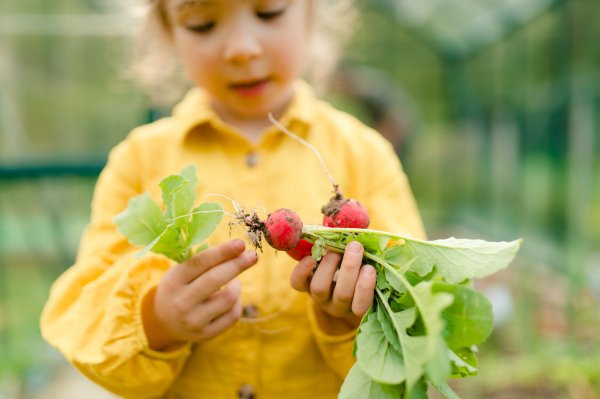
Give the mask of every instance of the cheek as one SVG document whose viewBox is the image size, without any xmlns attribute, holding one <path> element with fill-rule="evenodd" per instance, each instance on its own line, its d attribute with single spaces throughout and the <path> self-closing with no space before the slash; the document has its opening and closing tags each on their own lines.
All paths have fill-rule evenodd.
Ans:
<svg viewBox="0 0 600 399">
<path fill-rule="evenodd" d="M 176 28 L 174 32 L 174 40 L 176 50 L 181 60 L 183 67 L 194 84 L 205 87 L 212 82 L 214 83 L 218 74 L 218 57 L 215 56 L 216 52 L 212 50 L 212 43 L 208 40 L 203 40 L 195 34 L 184 29 L 178 29 Z"/>
<path fill-rule="evenodd" d="M 301 75 L 304 69 L 308 54 L 308 46 L 309 38 L 304 30 L 300 29 L 290 32 L 286 35 L 279 36 L 279 40 L 275 40 L 269 43 L 270 52 L 274 55 L 272 59 L 274 66 L 281 77 L 286 80 L 291 80 Z"/>
</svg>

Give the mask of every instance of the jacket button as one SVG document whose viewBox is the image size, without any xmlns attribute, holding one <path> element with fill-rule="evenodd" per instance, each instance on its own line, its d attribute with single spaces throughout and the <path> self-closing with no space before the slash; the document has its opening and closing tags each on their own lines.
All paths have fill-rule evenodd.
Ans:
<svg viewBox="0 0 600 399">
<path fill-rule="evenodd" d="M 249 384 L 245 384 L 240 387 L 238 391 L 238 397 L 241 399 L 253 399 L 254 397 L 254 391 L 255 391 L 253 386 Z"/>
<path fill-rule="evenodd" d="M 246 304 L 243 308 L 243 312 L 242 316 L 246 318 L 256 318 L 260 317 L 260 312 L 258 308 L 253 304 Z"/>
<path fill-rule="evenodd" d="M 247 166 L 252 167 L 256 166 L 258 164 L 259 158 L 258 153 L 254 151 L 251 152 L 246 155 L 246 162 Z"/>
</svg>

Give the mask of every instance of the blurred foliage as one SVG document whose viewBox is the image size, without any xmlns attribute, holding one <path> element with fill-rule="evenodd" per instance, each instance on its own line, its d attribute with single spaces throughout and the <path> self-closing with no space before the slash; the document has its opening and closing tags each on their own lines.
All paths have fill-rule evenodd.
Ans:
<svg viewBox="0 0 600 399">
<path fill-rule="evenodd" d="M 600 147 L 597 137 L 600 125 L 600 3 L 596 0 L 530 1 L 512 2 L 507 0 L 436 2 L 387 1 L 405 10 L 430 9 L 430 16 L 418 25 L 407 16 L 386 11 L 386 0 L 359 0 L 363 24 L 349 46 L 341 71 L 336 75 L 327 99 L 373 126 L 394 144 L 409 178 L 431 238 L 454 236 L 500 240 L 526 238 L 520 257 L 510 269 L 478 284 L 484 292 L 495 283 L 509 287 L 515 307 L 512 315 L 480 349 L 481 376 L 453 383 L 464 398 L 544 397 L 589 399 L 599 397 L 598 298 L 600 294 Z M 132 35 L 59 33 L 27 16 L 52 15 L 121 15 L 129 2 L 110 0 L 10 0 L 0 2 L 0 24 L 16 14 L 33 29 L 49 29 L 47 34 L 14 33 L 0 26 L 0 165 L 29 161 L 49 162 L 104 155 L 133 129 L 166 110 L 151 110 L 146 97 L 123 75 L 130 60 Z M 52 281 L 73 261 L 78 240 L 87 222 L 94 178 L 68 176 L 0 181 L 0 397 L 2 373 L 8 371 L 25 380 L 25 390 L 50 376 L 55 359 L 39 335 L 38 318 Z M 518 10 L 526 3 L 539 7 L 538 13 L 516 21 L 507 6 Z M 444 43 L 462 43 L 460 51 L 444 48 Z"/>
<path fill-rule="evenodd" d="M 427 39 L 399 25 L 393 14 L 370 10 L 364 1 L 363 26 L 350 47 L 348 62 L 381 69 L 418 104 L 422 119 L 422 128 L 408 136 L 402 158 L 416 196 L 427 220 L 435 225 L 465 220 L 465 213 L 476 213 L 475 219 L 492 221 L 488 227 L 472 226 L 480 234 L 493 238 L 506 238 L 506 234 L 528 237 L 533 234 L 564 249 L 563 243 L 568 239 L 581 240 L 588 251 L 600 244 L 597 225 L 600 200 L 598 193 L 599 146 L 593 141 L 600 125 L 600 47 L 597 40 L 600 34 L 600 25 L 595 22 L 600 14 L 600 2 L 589 0 L 562 1 L 509 33 L 501 40 L 458 59 L 446 57 L 427 45 Z M 568 261 L 565 257 L 550 256 L 549 265 L 566 271 Z"/>
</svg>

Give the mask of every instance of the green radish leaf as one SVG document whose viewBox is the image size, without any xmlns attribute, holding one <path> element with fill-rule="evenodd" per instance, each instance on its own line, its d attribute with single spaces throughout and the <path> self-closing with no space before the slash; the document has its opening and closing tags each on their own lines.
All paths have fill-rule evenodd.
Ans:
<svg viewBox="0 0 600 399">
<path fill-rule="evenodd" d="M 173 224 L 167 227 L 152 249 L 152 252 L 164 255 L 171 259 L 181 263 L 186 259 L 183 257 L 184 248 L 181 242 L 181 229 Z"/>
<path fill-rule="evenodd" d="M 416 308 L 411 308 L 401 312 L 393 313 L 391 316 L 394 320 L 397 327 L 396 331 L 400 340 L 407 369 L 407 390 L 410 392 L 415 384 L 421 377 L 424 373 L 423 365 L 428 361 L 426 356 L 428 341 L 428 337 L 424 336 L 414 337 L 407 334 L 406 330 L 412 326 L 416 320 Z"/>
<path fill-rule="evenodd" d="M 384 274 L 387 281 L 390 286 L 397 292 L 402 294 L 406 292 L 406 288 L 402 282 L 387 269 L 384 269 Z"/>
<path fill-rule="evenodd" d="M 323 238 L 319 237 L 315 242 L 311 250 L 312 258 L 317 262 L 319 262 L 326 252 L 325 249 L 325 244 Z"/>
<path fill-rule="evenodd" d="M 407 308 L 410 308 L 415 306 L 415 302 L 410 292 L 406 292 L 405 294 L 401 296 L 398 302 L 401 305 Z"/>
<path fill-rule="evenodd" d="M 114 222 L 117 226 L 117 230 L 128 239 L 132 245 L 141 245 L 145 246 L 153 242 L 165 229 L 167 224 L 163 216 L 160 206 L 151 198 L 149 193 L 146 192 L 128 200 L 128 204 L 125 210 L 114 217 Z"/>
<path fill-rule="evenodd" d="M 517 240 L 510 242 L 489 242 L 481 240 L 472 240 L 451 238 L 442 240 L 428 241 L 422 241 L 407 238 L 403 250 L 393 260 L 401 264 L 411 259 L 418 258 L 410 269 L 422 276 L 429 274 L 435 266 L 446 282 L 456 284 L 468 279 L 485 277 L 492 274 L 501 269 L 507 267 L 514 258 L 523 240 Z"/>
<path fill-rule="evenodd" d="M 380 248 L 380 235 L 372 233 L 360 233 L 355 235 L 351 234 L 345 235 L 341 243 L 345 245 L 352 241 L 357 241 L 361 243 L 366 251 L 375 254 L 379 254 L 383 252 Z"/>
<path fill-rule="evenodd" d="M 414 286 L 423 281 L 430 280 L 432 279 L 435 273 L 435 267 L 430 274 L 426 276 L 421 276 L 414 272 L 409 270 L 405 274 L 406 279 L 407 279 L 412 286 Z"/>
<path fill-rule="evenodd" d="M 447 351 L 447 347 L 442 337 L 445 326 L 441 313 L 444 309 L 451 305 L 454 299 L 452 295 L 445 293 L 432 293 L 433 281 L 424 281 L 411 288 L 412 296 L 426 329 L 427 345 L 425 353 L 421 355 L 427 362 L 426 369 L 429 379 L 435 382 L 439 382 L 447 377 L 451 371 Z"/>
<path fill-rule="evenodd" d="M 376 284 L 379 289 L 383 291 L 384 290 L 391 290 L 392 288 L 388 280 L 385 271 L 383 270 L 378 272 L 377 275 Z"/>
<path fill-rule="evenodd" d="M 457 350 L 449 352 L 449 357 L 452 364 L 452 369 L 451 378 L 464 378 L 477 375 L 477 359 L 473 352 L 470 348 L 461 348 Z"/>
<path fill-rule="evenodd" d="M 117 226 L 117 230 L 127 238 L 132 245 L 144 245 L 146 247 L 135 256 L 139 259 L 150 251 L 165 255 L 169 258 L 178 262 L 182 262 L 194 253 L 192 247 L 205 241 L 215 229 L 223 216 L 223 209 L 219 203 L 204 203 L 194 209 L 195 214 L 190 218 L 190 211 L 196 199 L 196 188 L 198 181 L 196 174 L 196 166 L 192 164 L 181 171 L 181 175 L 172 175 L 165 178 L 159 183 L 165 208 L 164 213 L 158 204 L 151 198 L 148 192 L 129 199 L 127 209 L 115 216 L 114 221 Z M 198 248 L 196 253 L 208 248 L 207 244 Z"/>
<path fill-rule="evenodd" d="M 368 252 L 377 255 L 385 252 L 385 260 L 389 263 L 399 267 L 412 259 L 418 259 L 410 268 L 421 276 L 426 276 L 436 267 L 441 276 L 449 283 L 453 284 L 460 283 L 468 279 L 484 277 L 506 267 L 512 261 L 522 242 L 521 239 L 510 242 L 488 242 L 481 240 L 474 240 L 450 238 L 442 240 L 426 241 L 419 240 L 406 236 L 400 236 L 390 233 L 364 229 L 345 229 L 341 232 L 318 226 L 308 226 L 311 233 L 318 234 L 328 234 L 335 233 L 343 235 L 342 243 L 346 244 L 353 240 L 361 242 Z M 381 236 L 391 237 L 392 240 L 404 239 L 405 243 L 385 251 L 381 251 L 380 242 Z"/>
<path fill-rule="evenodd" d="M 187 246 L 189 248 L 201 243 L 210 236 L 222 219 L 223 215 L 223 208 L 219 203 L 209 202 L 205 202 L 192 210 L 192 219 L 189 224 L 189 233 L 188 238 L 189 242 Z"/>
<path fill-rule="evenodd" d="M 191 235 L 188 228 L 189 217 L 182 217 L 180 216 L 188 215 L 192 209 L 196 198 L 196 188 L 198 183 L 198 179 L 196 175 L 196 166 L 193 164 L 182 170 L 181 176 L 189 182 L 181 186 L 173 191 L 173 200 L 172 204 L 173 214 L 173 218 L 175 218 L 177 224 L 187 235 Z"/>
<path fill-rule="evenodd" d="M 444 292 L 438 293 L 434 293 L 432 289 L 434 284 L 432 281 L 423 281 L 412 288 L 412 295 L 421 316 L 427 329 L 427 334 L 438 335 L 440 336 L 445 327 L 445 324 L 441 317 L 441 312 L 452 304 L 454 300 L 453 296 Z"/>
<path fill-rule="evenodd" d="M 456 393 L 448 386 L 446 382 L 442 382 L 438 384 L 431 383 L 445 398 L 450 399 L 460 399 Z"/>
<path fill-rule="evenodd" d="M 353 347 L 352 354 L 354 358 L 356 358 L 357 342 L 356 338 L 361 332 L 361 326 L 367 322 L 370 314 L 375 312 L 373 303 L 370 307 L 366 314 L 362 317 L 361 323 L 359 325 L 357 329 L 357 333 L 353 343 Z"/>
<path fill-rule="evenodd" d="M 168 225 L 162 233 L 141 251 L 134 256 L 138 259 L 144 256 L 151 250 L 156 253 L 163 254 L 172 259 L 181 262 L 184 260 L 181 255 L 183 248 L 178 237 L 177 227 L 173 225 Z"/>
<path fill-rule="evenodd" d="M 396 330 L 389 319 L 381 298 L 377 297 L 376 299 L 378 304 L 377 309 L 377 317 L 380 323 L 381 323 L 382 329 L 386 338 L 393 346 L 398 352 L 402 353 L 402 349 L 400 343 Z"/>
<path fill-rule="evenodd" d="M 429 275 L 424 277 L 419 276 L 417 273 L 407 270 L 417 259 L 413 259 L 395 269 L 404 276 L 412 286 L 416 285 L 422 281 L 426 280 Z M 406 292 L 406 288 L 402 282 L 388 269 L 386 267 L 385 272 L 385 276 L 389 283 L 398 293 L 403 294 Z"/>
<path fill-rule="evenodd" d="M 358 365 L 343 383 L 346 397 L 378 397 L 369 390 L 376 384 L 388 383 L 403 389 L 401 397 L 405 399 L 426 399 L 426 385 L 424 378 L 429 379 L 447 398 L 458 399 L 444 381 L 448 377 L 465 377 L 477 374 L 477 359 L 471 350 L 489 335 L 494 319 L 488 299 L 472 289 L 472 278 L 487 276 L 511 263 L 523 240 L 496 243 L 477 240 L 461 240 L 453 238 L 428 242 L 384 232 L 369 230 L 326 228 L 318 226 L 305 226 L 306 232 L 322 236 L 333 247 L 353 241 L 360 241 L 365 248 L 366 263 L 374 265 L 378 271 L 377 280 L 377 295 L 375 309 L 362 323 L 358 331 L 353 350 Z M 394 369 L 403 370 L 404 379 L 400 380 Z M 387 248 L 390 239 L 400 242 L 391 248 Z"/>
<path fill-rule="evenodd" d="M 380 235 L 379 238 L 379 247 L 381 251 L 385 251 L 387 249 L 387 245 L 391 238 L 387 236 L 384 235 Z"/>
<path fill-rule="evenodd" d="M 410 328 L 416 321 L 416 308 L 412 308 L 399 312 L 391 312 L 384 302 L 378 298 L 378 303 L 381 303 L 381 307 L 386 309 L 387 316 L 391 322 L 396 337 L 395 342 L 399 343 L 401 347 L 400 351 L 403 355 L 406 372 L 406 390 L 410 394 L 414 386 L 424 374 L 424 366 L 428 359 L 423 355 L 427 352 L 428 337 L 424 336 L 415 337 L 408 335 L 406 330 Z"/>
<path fill-rule="evenodd" d="M 369 315 L 368 320 L 361 328 L 361 333 L 357 338 L 357 361 L 365 372 L 374 380 L 380 383 L 389 384 L 399 384 L 405 380 L 406 374 L 402 354 L 395 349 L 385 337 L 381 324 L 378 320 L 376 312 Z"/>
<path fill-rule="evenodd" d="M 454 302 L 442 312 L 442 316 L 446 323 L 446 335 L 445 339 L 449 348 L 453 350 L 481 343 L 490 335 L 493 329 L 494 317 L 492 306 L 490 301 L 481 293 L 464 286 L 453 285 L 437 282 L 433 285 L 432 292 L 443 292 L 451 294 L 455 297 Z"/>
<path fill-rule="evenodd" d="M 164 214 L 167 219 L 174 219 L 173 208 L 173 202 L 174 192 L 189 182 L 190 181 L 179 175 L 170 175 L 162 180 L 159 184 L 162 190 L 162 194 L 163 202 L 166 208 Z"/>
<path fill-rule="evenodd" d="M 426 380 L 422 378 L 415 385 L 408 396 L 408 399 L 428 399 L 427 391 L 428 387 L 427 381 Z"/>
<path fill-rule="evenodd" d="M 394 385 L 382 384 L 375 381 L 368 376 L 361 367 L 357 361 L 350 370 L 341 388 L 338 399 L 398 399 L 403 397 L 404 389 L 403 384 Z"/>
<path fill-rule="evenodd" d="M 390 307 L 391 308 L 393 312 L 399 312 L 404 310 L 409 307 L 403 305 L 399 303 L 400 301 L 400 297 L 396 296 L 398 294 L 395 292 L 393 292 L 394 296 L 391 296 Z M 415 305 L 413 303 L 411 307 Z"/>
<path fill-rule="evenodd" d="M 444 340 L 440 335 L 435 338 L 435 344 L 433 354 L 427 363 L 425 367 L 427 378 L 434 383 L 440 383 L 450 376 L 451 372 L 451 366 L 449 356 L 449 350 Z"/>
<path fill-rule="evenodd" d="M 167 230 L 165 227 L 165 230 L 149 244 L 141 251 L 136 254 L 134 258 L 139 259 L 146 255 L 157 243 L 163 236 Z"/>
<path fill-rule="evenodd" d="M 384 251 L 383 256 L 385 261 L 390 264 L 398 267 L 402 267 L 405 262 L 409 260 L 404 253 L 404 244 L 399 246 L 394 246 Z"/>
</svg>

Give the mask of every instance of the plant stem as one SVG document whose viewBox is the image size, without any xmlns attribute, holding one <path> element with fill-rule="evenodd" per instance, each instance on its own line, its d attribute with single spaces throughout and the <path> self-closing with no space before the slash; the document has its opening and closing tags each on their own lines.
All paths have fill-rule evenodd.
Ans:
<svg viewBox="0 0 600 399">
<path fill-rule="evenodd" d="M 406 286 L 408 291 L 412 287 L 408 281 L 404 276 L 397 272 L 395 268 L 376 255 L 370 253 L 365 250 L 363 256 L 373 260 L 378 263 L 383 267 L 389 270 L 393 274 Z M 318 238 L 322 238 L 325 244 L 325 248 L 333 250 L 337 252 L 343 253 L 345 251 L 346 245 L 333 242 L 317 235 L 305 231 L 303 237 L 308 241 L 314 243 Z M 306 236 L 310 234 L 310 237 Z"/>
<path fill-rule="evenodd" d="M 378 256 L 366 251 L 365 250 L 363 256 L 376 262 L 396 276 L 412 295 L 413 293 L 412 286 L 405 277 L 401 274 L 392 266 Z M 345 249 L 346 245 L 333 242 L 313 233 L 312 230 L 304 229 L 303 227 L 303 237 L 308 239 L 307 241 L 314 243 L 318 238 L 322 238 L 325 244 L 325 248 L 343 253 Z M 340 229 L 342 230 L 352 232 L 356 231 L 361 233 L 361 229 Z M 321 230 L 323 231 L 332 232 L 339 229 L 328 228 L 324 228 L 328 230 Z M 411 262 L 414 262 L 414 258 Z"/>
<path fill-rule="evenodd" d="M 317 225 L 306 225 L 303 227 L 303 231 L 314 233 L 325 232 L 339 233 L 372 234 L 376 234 L 386 236 L 392 238 L 400 238 L 409 241 L 417 242 L 425 244 L 430 244 L 430 242 L 413 238 L 408 235 L 402 235 L 383 231 L 367 229 L 347 228 L 334 228 Z"/>
<path fill-rule="evenodd" d="M 364 256 L 375 261 L 392 273 L 395 276 L 405 285 L 408 291 L 412 293 L 412 286 L 404 276 L 397 272 L 397 270 L 382 259 L 377 256 L 365 251 Z"/>
<path fill-rule="evenodd" d="M 335 251 L 333 252 L 344 253 L 345 249 L 346 246 L 342 244 L 338 244 L 333 242 L 326 239 L 324 239 L 325 246 L 326 248 Z M 323 238 L 323 237 L 313 234 L 309 232 L 304 232 L 302 236 L 305 240 L 309 242 L 314 244 L 318 238 Z"/>
<path fill-rule="evenodd" d="M 396 332 L 397 333 L 402 350 L 406 352 L 407 348 L 406 348 L 404 340 L 400 334 L 405 333 L 398 325 L 396 319 L 392 316 L 394 313 L 389 304 L 377 286 L 376 288 L 376 292 L 380 299 L 388 314 L 390 322 L 392 323 Z M 407 397 L 409 393 L 408 388 L 408 381 L 406 381 L 406 388 L 404 396 Z"/>
</svg>

